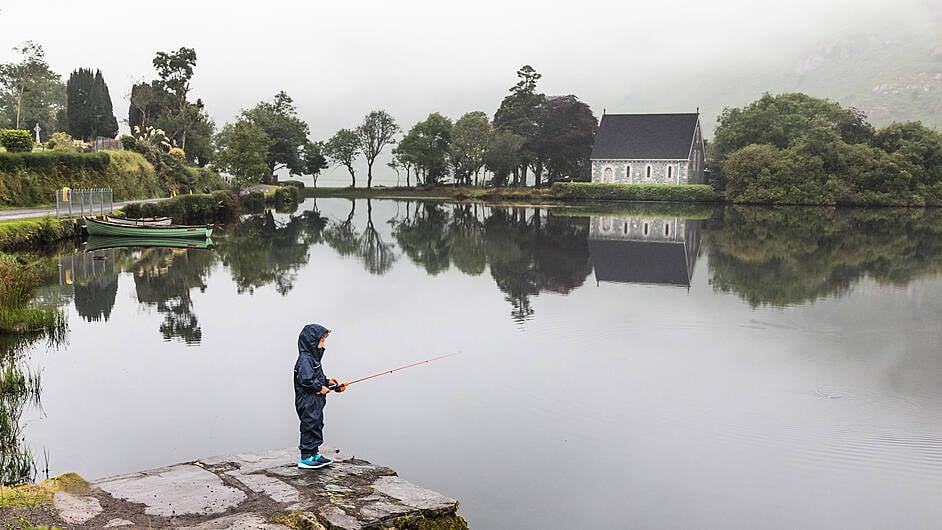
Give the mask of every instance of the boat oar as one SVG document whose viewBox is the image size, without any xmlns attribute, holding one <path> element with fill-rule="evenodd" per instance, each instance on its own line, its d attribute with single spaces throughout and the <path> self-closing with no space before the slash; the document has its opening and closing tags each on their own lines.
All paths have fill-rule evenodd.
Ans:
<svg viewBox="0 0 942 530">
<path fill-rule="evenodd" d="M 438 360 L 459 354 L 456 352 L 413 363 L 377 373 L 335 385 L 328 386 L 329 390 L 337 392 L 342 392 L 349 386 L 356 383 L 392 373 L 397 371 L 416 366 Z"/>
</svg>

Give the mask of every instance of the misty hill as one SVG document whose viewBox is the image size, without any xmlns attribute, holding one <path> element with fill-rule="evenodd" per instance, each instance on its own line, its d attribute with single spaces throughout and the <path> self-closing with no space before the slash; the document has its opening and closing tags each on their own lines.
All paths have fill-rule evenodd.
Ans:
<svg viewBox="0 0 942 530">
<path fill-rule="evenodd" d="M 725 107 L 741 107 L 759 98 L 762 93 L 802 92 L 863 110 L 875 126 L 882 126 L 895 121 L 922 121 L 925 125 L 942 129 L 942 13 L 932 16 L 931 30 L 912 31 L 902 28 L 879 32 L 862 32 L 822 41 L 815 46 L 759 64 L 741 64 L 720 66 L 671 91 L 658 86 L 656 92 L 641 89 L 626 99 L 625 106 L 635 112 L 647 112 L 646 107 L 660 110 L 674 102 L 682 102 L 683 108 L 675 111 L 688 111 L 691 104 L 699 105 L 703 116 L 704 132 L 711 137 L 717 117 Z"/>
</svg>

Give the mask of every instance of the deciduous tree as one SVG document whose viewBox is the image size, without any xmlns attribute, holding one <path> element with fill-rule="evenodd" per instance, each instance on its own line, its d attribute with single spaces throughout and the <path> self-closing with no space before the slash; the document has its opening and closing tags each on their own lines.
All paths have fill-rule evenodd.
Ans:
<svg viewBox="0 0 942 530">
<path fill-rule="evenodd" d="M 335 163 L 343 164 L 348 170 L 351 176 L 351 187 L 356 187 L 356 182 L 355 171 L 353 165 L 355 160 L 360 153 L 360 143 L 359 138 L 354 131 L 347 129 L 341 129 L 325 143 L 324 150 L 327 157 Z"/>
<path fill-rule="evenodd" d="M 490 123 L 485 113 L 477 111 L 468 113 L 459 118 L 454 125 L 451 149 L 451 157 L 456 181 L 469 185 L 473 175 L 476 179 L 478 173 L 484 166 L 487 147 L 492 132 Z"/>
<path fill-rule="evenodd" d="M 267 158 L 272 141 L 261 127 L 247 120 L 243 119 L 231 124 L 227 124 L 216 137 L 217 151 L 214 162 L 214 166 L 223 171 L 230 173 L 235 179 L 234 184 L 238 187 L 265 181 L 269 175 L 269 166 L 267 162 Z"/>
<path fill-rule="evenodd" d="M 28 40 L 22 46 L 12 49 L 21 55 L 20 61 L 15 63 L 0 64 L 0 128 L 7 128 L 31 130 L 37 124 L 41 127 L 40 138 L 44 142 L 57 130 L 59 111 L 65 108 L 66 100 L 65 86 L 61 81 L 60 76 L 51 70 L 45 59 L 45 53 L 41 45 Z"/>
<path fill-rule="evenodd" d="M 271 176 L 281 169 L 287 169 L 291 175 L 304 174 L 305 168 L 302 152 L 308 143 L 309 127 L 298 115 L 292 99 L 283 91 L 279 91 L 270 102 L 266 101 L 261 102 L 253 108 L 242 112 L 242 116 L 262 128 L 272 141 L 267 158 L 267 162 Z"/>
<path fill-rule="evenodd" d="M 365 117 L 362 124 L 355 131 L 359 140 L 360 150 L 366 159 L 368 172 L 367 179 L 367 188 L 371 188 L 372 178 L 372 168 L 376 158 L 386 146 L 395 144 L 394 138 L 401 130 L 392 117 L 385 110 L 374 110 Z"/>
<path fill-rule="evenodd" d="M 598 126 L 598 122 L 588 105 L 580 101 L 573 95 L 548 97 L 543 106 L 539 122 L 539 131 L 536 139 L 533 143 L 538 160 L 542 160 L 548 172 L 548 178 L 550 183 L 563 176 L 580 177 L 588 173 L 589 167 L 589 160 Z M 536 176 L 536 186 L 541 185 L 539 172 Z"/>
<path fill-rule="evenodd" d="M 453 125 L 450 119 L 438 113 L 431 113 L 426 120 L 416 123 L 402 140 L 397 147 L 397 153 L 406 157 L 424 176 L 425 183 L 436 184 L 440 182 L 448 175 L 449 167 L 449 154 L 451 146 Z"/>
</svg>

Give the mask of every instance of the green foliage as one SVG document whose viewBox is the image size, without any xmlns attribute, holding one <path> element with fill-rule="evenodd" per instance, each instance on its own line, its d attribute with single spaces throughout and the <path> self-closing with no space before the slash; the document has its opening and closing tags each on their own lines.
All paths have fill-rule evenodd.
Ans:
<svg viewBox="0 0 942 530">
<path fill-rule="evenodd" d="M 184 150 L 176 147 L 174 147 L 169 150 L 167 154 L 172 157 L 182 162 L 186 160 L 186 155 Z"/>
<path fill-rule="evenodd" d="M 52 151 L 29 153 L 0 153 L 0 205 L 13 206 L 31 206 L 54 203 L 56 193 L 64 187 L 77 188 L 96 188 L 109 187 L 113 189 L 114 201 L 163 195 L 153 166 L 138 154 L 123 150 L 93 153 L 71 153 Z"/>
<path fill-rule="evenodd" d="M 305 188 L 305 184 L 301 181 L 293 180 L 284 180 L 279 183 L 284 186 L 289 186 L 297 188 L 298 190 L 302 190 Z"/>
<path fill-rule="evenodd" d="M 942 134 L 916 123 L 894 124 L 875 132 L 856 109 L 843 110 L 839 105 L 800 94 L 790 94 L 774 97 L 767 95 L 744 110 L 727 109 L 717 131 L 714 155 L 722 165 L 728 199 L 736 203 L 833 205 L 838 204 L 912 206 L 936 205 L 942 203 Z M 738 146 L 753 137 L 755 142 Z"/>
<path fill-rule="evenodd" d="M 215 158 L 214 166 L 233 175 L 236 188 L 256 183 L 260 183 L 270 178 L 270 169 L 267 162 L 268 153 L 273 142 L 261 127 L 250 121 L 243 119 L 233 124 L 227 124 L 216 137 L 217 152 Z"/>
<path fill-rule="evenodd" d="M 288 170 L 291 175 L 303 174 L 306 169 L 303 157 L 303 152 L 308 143 L 309 127 L 298 115 L 292 99 L 283 91 L 279 91 L 271 102 L 265 101 L 259 103 L 253 108 L 242 112 L 241 118 L 258 126 L 271 140 L 266 159 L 269 175 L 273 175 L 278 170 L 284 168 Z"/>
<path fill-rule="evenodd" d="M 194 102 L 188 101 L 189 84 L 194 72 L 197 57 L 194 49 L 182 47 L 175 52 L 158 52 L 152 62 L 160 78 L 149 83 L 139 83 L 132 86 L 128 122 L 132 130 L 152 128 L 163 130 L 170 144 L 184 150 L 190 163 L 204 166 L 212 160 L 211 142 L 215 127 L 205 110 L 205 104 L 199 98 Z"/>
<path fill-rule="evenodd" d="M 372 168 L 376 158 L 386 146 L 395 144 L 392 138 L 402 130 L 385 110 L 374 110 L 365 117 L 361 125 L 357 127 L 355 132 L 358 138 L 360 150 L 366 159 L 368 168 L 367 187 L 370 188 L 372 183 Z"/>
<path fill-rule="evenodd" d="M 21 55 L 21 61 L 14 63 L 0 64 L 0 128 L 31 129 L 37 124 L 41 127 L 40 140 L 46 141 L 54 130 L 62 130 L 58 123 L 58 114 L 64 109 L 66 101 L 65 86 L 61 81 L 60 76 L 51 70 L 45 59 L 45 53 L 40 45 L 28 40 L 20 47 L 13 49 Z"/>
<path fill-rule="evenodd" d="M 235 217 L 239 211 L 239 201 L 236 195 L 230 191 L 221 190 L 206 194 L 180 195 L 171 199 L 150 203 L 133 203 L 124 207 L 125 214 L 129 217 L 148 217 L 171 216 L 177 224 L 222 223 Z"/>
<path fill-rule="evenodd" d="M 11 129 L 2 129 L 0 132 L 0 144 L 8 151 L 12 153 L 25 152 L 31 151 L 33 147 L 33 139 L 29 132 L 25 130 Z"/>
<path fill-rule="evenodd" d="M 540 162 L 548 172 L 548 179 L 550 183 L 562 177 L 569 177 L 579 180 L 588 180 L 591 168 L 589 159 L 598 129 L 598 123 L 589 106 L 573 95 L 566 96 L 554 96 L 546 98 L 539 117 L 539 131 L 532 144 Z"/>
<path fill-rule="evenodd" d="M 485 161 L 487 169 L 493 173 L 492 185 L 503 186 L 507 184 L 509 175 L 523 162 L 523 156 L 521 150 L 525 142 L 523 137 L 507 130 L 498 130 L 492 134 L 485 153 Z"/>
<path fill-rule="evenodd" d="M 485 166 L 485 157 L 492 133 L 491 125 L 485 113 L 477 111 L 467 113 L 456 121 L 453 130 L 451 147 L 449 155 L 452 162 L 456 182 L 470 185 L 472 176 L 477 174 Z"/>
<path fill-rule="evenodd" d="M 699 202 L 711 202 L 717 200 L 717 195 L 709 185 L 636 184 L 590 183 L 580 182 L 578 183 L 554 183 L 551 189 L 552 197 L 559 199 L 598 200 L 652 201 Z"/>
<path fill-rule="evenodd" d="M 0 221 L 0 252 L 6 252 L 34 248 L 74 236 L 76 232 L 76 225 L 73 219 L 58 219 L 50 217 L 16 220 Z"/>
<path fill-rule="evenodd" d="M 46 143 L 46 148 L 51 150 L 74 153 L 74 152 L 78 152 L 79 148 L 76 144 L 76 142 L 68 133 L 62 132 L 55 132 Z"/>
<path fill-rule="evenodd" d="M 89 141 L 101 137 L 114 138 L 118 131 L 118 124 L 113 112 L 112 101 L 106 84 L 99 69 L 93 73 L 91 69 L 80 68 L 72 73 L 66 85 L 67 99 L 67 131 L 71 136 Z"/>
<path fill-rule="evenodd" d="M 512 185 L 521 185 L 520 175 L 525 172 L 528 165 L 542 166 L 536 143 L 539 135 L 541 116 L 546 100 L 545 94 L 536 92 L 536 83 L 542 76 L 528 64 L 517 71 L 518 83 L 510 89 L 510 94 L 504 98 L 494 117 L 494 125 L 495 129 L 511 132 L 524 139 L 519 155 L 521 166 L 519 170 L 514 172 L 515 180 Z"/>
<path fill-rule="evenodd" d="M 275 189 L 266 202 L 276 208 L 282 208 L 293 205 L 297 205 L 299 194 L 298 188 L 294 186 L 282 186 Z"/>
<path fill-rule="evenodd" d="M 124 149 L 133 151 L 136 150 L 136 139 L 133 135 L 121 135 L 120 140 Z"/>
<path fill-rule="evenodd" d="M 335 163 L 343 164 L 348 170 L 351 176 L 351 187 L 355 187 L 356 183 L 355 171 L 353 165 L 356 158 L 361 153 L 360 140 L 355 131 L 347 129 L 340 129 L 324 144 L 324 155 Z"/>
<path fill-rule="evenodd" d="M 773 95 L 766 93 L 759 99 L 744 108 L 725 108 L 718 120 L 711 152 L 715 166 L 710 168 L 723 174 L 726 159 L 732 152 L 751 144 L 767 144 L 786 149 L 800 143 L 812 142 L 829 133 L 832 139 L 840 139 L 847 143 L 866 143 L 873 134 L 873 129 L 859 110 L 851 108 L 846 110 L 836 103 L 799 93 Z"/>
<path fill-rule="evenodd" d="M 440 182 L 448 175 L 449 167 L 449 153 L 451 148 L 453 125 L 450 119 L 438 113 L 431 113 L 426 120 L 416 123 L 399 143 L 396 149 L 397 154 L 405 156 L 407 160 L 415 166 L 418 174 L 422 175 L 426 184 L 436 184 Z"/>
</svg>

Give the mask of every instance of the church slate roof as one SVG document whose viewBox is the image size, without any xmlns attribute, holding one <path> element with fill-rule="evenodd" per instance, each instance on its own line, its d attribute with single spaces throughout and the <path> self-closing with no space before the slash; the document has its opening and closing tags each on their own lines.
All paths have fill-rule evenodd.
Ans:
<svg viewBox="0 0 942 530">
<path fill-rule="evenodd" d="M 597 281 L 628 283 L 662 284 L 682 286 L 689 286 L 692 273 L 691 264 L 688 259 L 684 243 L 624 241 L 620 240 L 590 239 L 588 243 L 595 274 Z"/>
<path fill-rule="evenodd" d="M 673 114 L 603 114 L 590 159 L 663 159 L 684 160 L 689 158 L 699 115 L 695 113 L 677 113 Z"/>
</svg>

